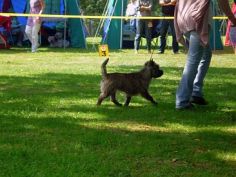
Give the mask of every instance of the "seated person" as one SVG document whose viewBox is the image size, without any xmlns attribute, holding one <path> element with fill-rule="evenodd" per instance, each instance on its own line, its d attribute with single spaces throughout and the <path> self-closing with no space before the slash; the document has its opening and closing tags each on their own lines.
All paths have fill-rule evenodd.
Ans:
<svg viewBox="0 0 236 177">
<path fill-rule="evenodd" d="M 69 47 L 69 41 L 65 39 L 64 41 L 63 34 L 61 32 L 57 32 L 54 36 L 50 36 L 48 37 L 48 41 L 50 45 L 50 47 L 56 47 L 60 48 L 65 47 Z"/>
<path fill-rule="evenodd" d="M 11 23 L 11 31 L 12 35 L 16 37 L 16 39 L 14 41 L 18 47 L 22 47 L 22 45 L 24 37 L 25 26 L 21 25 L 18 21 L 16 17 L 13 17 Z"/>
</svg>

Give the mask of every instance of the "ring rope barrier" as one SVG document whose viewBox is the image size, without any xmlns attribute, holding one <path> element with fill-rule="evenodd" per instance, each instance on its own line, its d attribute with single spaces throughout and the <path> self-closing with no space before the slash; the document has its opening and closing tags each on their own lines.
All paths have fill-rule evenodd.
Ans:
<svg viewBox="0 0 236 177">
<path fill-rule="evenodd" d="M 1 16 L 12 16 L 19 17 L 17 16 L 26 17 L 36 17 L 53 18 L 71 18 L 88 19 L 104 19 L 108 18 L 113 19 L 125 19 L 123 20 L 130 19 L 163 19 L 161 20 L 170 19 L 174 19 L 174 17 L 166 17 L 148 16 L 143 17 L 137 16 L 138 17 L 130 16 L 97 16 L 79 15 L 67 15 L 43 14 L 32 14 L 14 13 L 0 13 Z M 223 20 L 228 18 L 225 16 L 214 16 L 213 19 L 216 20 Z"/>
</svg>

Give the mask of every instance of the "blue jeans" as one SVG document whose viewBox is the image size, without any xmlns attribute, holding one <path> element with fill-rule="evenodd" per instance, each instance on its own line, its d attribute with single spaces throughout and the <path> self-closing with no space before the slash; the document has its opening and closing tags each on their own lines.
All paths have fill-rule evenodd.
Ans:
<svg viewBox="0 0 236 177">
<path fill-rule="evenodd" d="M 196 31 L 192 31 L 186 34 L 186 36 L 189 41 L 189 47 L 186 65 L 185 65 L 181 81 L 176 94 L 176 108 L 183 108 L 189 105 L 191 103 L 189 103 L 191 96 L 203 97 L 203 82 L 209 67 L 212 55 L 211 49 L 209 46 L 203 47 L 201 44 L 200 38 L 199 34 L 196 33 Z"/>
<path fill-rule="evenodd" d="M 140 41 L 143 33 L 145 34 L 144 38 L 145 37 L 147 41 L 147 46 L 148 50 L 152 50 L 151 49 L 152 33 L 151 32 L 152 28 L 148 26 L 149 20 L 137 19 L 136 22 L 136 34 L 135 38 L 134 45 L 135 50 L 139 50 L 140 46 Z"/>
<path fill-rule="evenodd" d="M 161 41 L 159 51 L 160 51 L 164 53 L 166 45 L 166 35 L 168 31 L 168 30 L 170 26 L 172 38 L 172 43 L 173 53 L 178 52 L 179 48 L 178 41 L 177 43 L 176 36 L 174 26 L 174 20 L 162 20 L 161 25 L 160 35 L 161 37 L 160 36 Z"/>
</svg>

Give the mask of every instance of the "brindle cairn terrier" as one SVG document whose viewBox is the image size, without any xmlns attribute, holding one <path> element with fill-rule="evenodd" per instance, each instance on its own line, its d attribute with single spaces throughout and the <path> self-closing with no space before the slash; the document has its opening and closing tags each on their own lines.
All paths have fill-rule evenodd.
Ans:
<svg viewBox="0 0 236 177">
<path fill-rule="evenodd" d="M 150 101 L 155 105 L 157 105 L 157 103 L 149 93 L 148 91 L 149 85 L 152 79 L 153 78 L 157 78 L 162 76 L 164 71 L 160 70 L 159 65 L 155 63 L 152 59 L 146 62 L 144 65 L 143 70 L 142 68 L 139 72 L 129 73 L 107 73 L 106 66 L 109 60 L 109 58 L 103 62 L 103 63 L 101 67 L 102 73 L 101 89 L 101 93 L 98 99 L 97 104 L 97 105 L 101 105 L 102 101 L 106 98 L 110 96 L 111 100 L 114 104 L 118 106 L 123 106 L 117 101 L 116 96 L 116 91 L 118 90 L 124 92 L 125 92 L 126 96 L 125 106 L 128 106 L 130 102 L 132 96 L 140 94 L 143 97 Z"/>
</svg>

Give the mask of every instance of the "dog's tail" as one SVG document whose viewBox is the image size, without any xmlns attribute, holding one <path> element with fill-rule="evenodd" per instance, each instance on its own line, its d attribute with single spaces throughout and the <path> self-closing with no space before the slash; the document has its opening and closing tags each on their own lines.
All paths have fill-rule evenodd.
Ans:
<svg viewBox="0 0 236 177">
<path fill-rule="evenodd" d="M 102 75 L 102 77 L 106 77 L 107 73 L 106 66 L 109 60 L 109 58 L 108 58 L 102 63 L 101 67 Z"/>
</svg>

